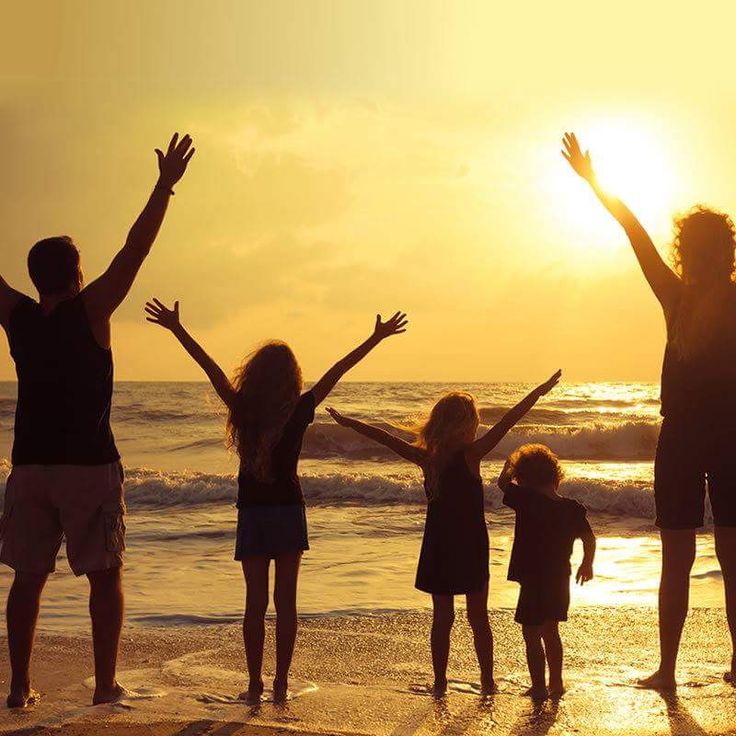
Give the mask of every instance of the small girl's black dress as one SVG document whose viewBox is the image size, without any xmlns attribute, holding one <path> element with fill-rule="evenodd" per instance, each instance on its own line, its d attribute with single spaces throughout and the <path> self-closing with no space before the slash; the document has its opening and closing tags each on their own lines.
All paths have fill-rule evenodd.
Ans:
<svg viewBox="0 0 736 736">
<path fill-rule="evenodd" d="M 415 584 L 416 589 L 435 595 L 452 595 L 474 593 L 482 590 L 489 580 L 489 543 L 484 511 L 484 497 L 482 480 L 472 472 L 467 463 L 464 449 L 459 449 L 449 460 L 441 471 L 434 492 L 430 494 L 426 472 L 424 485 L 428 501 L 424 532 Z"/>
</svg>

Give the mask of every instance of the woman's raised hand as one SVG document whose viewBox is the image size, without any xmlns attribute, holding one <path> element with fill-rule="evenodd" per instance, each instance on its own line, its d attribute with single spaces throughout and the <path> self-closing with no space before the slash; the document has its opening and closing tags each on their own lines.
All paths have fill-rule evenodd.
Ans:
<svg viewBox="0 0 736 736">
<path fill-rule="evenodd" d="M 153 300 L 145 304 L 145 312 L 149 315 L 145 320 L 161 326 L 172 331 L 180 326 L 179 306 L 179 302 L 175 300 L 173 309 L 168 309 L 158 298 L 153 298 Z"/>
<path fill-rule="evenodd" d="M 349 426 L 349 422 L 348 418 L 339 413 L 338 411 L 331 407 L 326 407 L 326 410 L 336 423 L 342 426 Z"/>
<path fill-rule="evenodd" d="M 166 187 L 171 188 L 181 179 L 185 172 L 188 164 L 195 152 L 192 146 L 192 138 L 186 133 L 179 141 L 179 133 L 174 133 L 165 153 L 160 149 L 155 149 L 158 162 L 161 183 Z"/>
<path fill-rule="evenodd" d="M 563 156 L 568 162 L 574 171 L 585 180 L 591 182 L 594 178 L 594 173 L 589 151 L 583 153 L 577 139 L 575 133 L 564 133 L 562 141 L 564 148 L 561 152 Z"/>
<path fill-rule="evenodd" d="M 374 336 L 381 340 L 393 335 L 405 332 L 408 321 L 406 314 L 398 311 L 384 323 L 381 319 L 381 315 L 377 314 L 374 332 Z"/>
<path fill-rule="evenodd" d="M 550 391 L 557 385 L 562 375 L 561 369 L 554 374 L 545 382 L 539 385 L 536 390 L 536 393 L 540 396 L 546 395 Z"/>
</svg>

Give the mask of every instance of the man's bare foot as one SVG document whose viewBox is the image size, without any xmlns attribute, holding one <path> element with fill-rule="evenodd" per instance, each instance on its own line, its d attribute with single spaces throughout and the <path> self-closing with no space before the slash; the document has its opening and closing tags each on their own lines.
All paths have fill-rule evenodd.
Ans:
<svg viewBox="0 0 736 736">
<path fill-rule="evenodd" d="M 546 700 L 549 696 L 549 692 L 546 686 L 542 685 L 536 685 L 538 686 L 533 686 L 526 691 L 523 695 L 531 697 L 535 701 L 541 701 Z"/>
<path fill-rule="evenodd" d="M 549 691 L 550 697 L 556 700 L 561 698 L 565 694 L 566 690 L 562 681 L 554 683 L 550 682 Z"/>
<path fill-rule="evenodd" d="M 677 686 L 674 677 L 664 676 L 658 671 L 651 676 L 637 680 L 637 686 L 641 688 L 665 691 L 675 691 Z"/>
<path fill-rule="evenodd" d="M 248 689 L 238 695 L 238 699 L 245 701 L 248 705 L 253 705 L 261 702 L 262 696 L 264 689 L 264 684 L 262 680 L 260 681 L 249 683 Z"/>
<path fill-rule="evenodd" d="M 290 693 L 288 687 L 288 680 L 280 680 L 274 679 L 273 684 L 273 698 L 275 703 L 284 703 L 289 699 Z"/>
<path fill-rule="evenodd" d="M 6 703 L 8 708 L 23 708 L 34 705 L 39 702 L 41 696 L 38 692 L 29 687 L 11 690 L 7 697 Z"/>
<path fill-rule="evenodd" d="M 116 681 L 111 689 L 96 688 L 93 697 L 93 705 L 97 705 L 118 702 L 127 696 L 133 695 L 132 693 L 118 683 Z"/>
</svg>

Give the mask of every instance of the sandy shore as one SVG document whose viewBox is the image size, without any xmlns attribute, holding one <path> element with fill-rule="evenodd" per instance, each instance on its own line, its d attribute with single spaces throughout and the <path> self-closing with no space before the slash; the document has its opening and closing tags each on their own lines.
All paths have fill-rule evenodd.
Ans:
<svg viewBox="0 0 736 736">
<path fill-rule="evenodd" d="M 41 703 L 30 711 L 0 713 L 0 731 L 33 734 L 147 734 L 165 736 L 227 736 L 283 733 L 374 734 L 381 736 L 409 736 L 495 733 L 500 734 L 736 734 L 736 691 L 720 679 L 730 651 L 723 609 L 693 610 L 685 632 L 680 669 L 681 686 L 676 697 L 668 698 L 632 686 L 636 677 L 650 672 L 656 660 L 656 613 L 650 609 L 578 609 L 564 627 L 568 692 L 560 702 L 535 706 L 522 694 L 527 684 L 520 631 L 507 610 L 493 613 L 499 695 L 482 700 L 475 691 L 477 676 L 469 627 L 459 615 L 453 642 L 449 674 L 455 681 L 447 698 L 436 702 L 423 691 L 431 678 L 427 639 L 429 619 L 427 613 L 382 615 L 360 618 L 314 618 L 303 621 L 293 668 L 294 698 L 282 707 L 266 701 L 256 708 L 233 701 L 244 685 L 242 644 L 238 626 L 213 626 L 126 630 L 121 653 L 121 682 L 139 695 L 116 706 L 90 707 L 91 654 L 89 636 L 40 635 L 34 663 L 35 685 L 44 694 Z M 273 627 L 268 625 L 266 672 L 272 672 Z M 7 659 L 3 657 L 0 679 L 7 689 Z"/>
</svg>

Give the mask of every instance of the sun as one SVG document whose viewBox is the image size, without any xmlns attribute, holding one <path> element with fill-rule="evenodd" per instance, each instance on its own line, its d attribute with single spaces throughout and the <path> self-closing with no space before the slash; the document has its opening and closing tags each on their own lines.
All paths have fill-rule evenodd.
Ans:
<svg viewBox="0 0 736 736">
<path fill-rule="evenodd" d="M 580 121 L 574 130 L 583 149 L 589 151 L 599 180 L 604 189 L 621 198 L 637 216 L 658 243 L 670 238 L 672 218 L 678 196 L 678 176 L 675 149 L 662 122 L 634 117 L 602 116 Z M 561 238 L 582 257 L 579 264 L 586 267 L 592 261 L 607 263 L 616 258 L 619 251 L 628 246 L 620 228 L 602 206 L 585 182 L 572 172 L 558 153 L 558 160 L 552 161 L 543 183 L 544 195 L 549 197 Z"/>
</svg>

